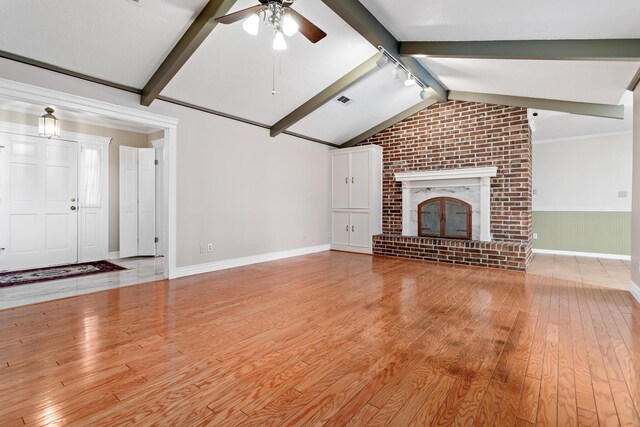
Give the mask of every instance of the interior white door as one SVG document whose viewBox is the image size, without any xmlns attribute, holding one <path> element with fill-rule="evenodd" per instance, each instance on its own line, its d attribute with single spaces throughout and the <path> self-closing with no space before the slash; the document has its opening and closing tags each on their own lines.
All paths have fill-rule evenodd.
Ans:
<svg viewBox="0 0 640 427">
<path fill-rule="evenodd" d="M 138 255 L 145 256 L 155 256 L 156 252 L 156 229 L 155 225 L 156 215 L 156 170 L 155 162 L 156 156 L 155 149 L 151 148 L 138 149 Z"/>
<path fill-rule="evenodd" d="M 119 254 L 121 258 L 132 257 L 138 255 L 138 148 L 121 146 L 119 156 L 119 223 L 120 252 Z"/>
<path fill-rule="evenodd" d="M 349 206 L 349 156 L 348 152 L 341 154 L 332 154 L 332 208 L 348 208 Z"/>
<path fill-rule="evenodd" d="M 350 153 L 350 192 L 350 208 L 369 208 L 369 151 L 363 151 Z"/>
<path fill-rule="evenodd" d="M 349 212 L 339 211 L 332 211 L 332 243 L 338 245 L 349 245 L 350 239 L 350 233 Z"/>
<path fill-rule="evenodd" d="M 14 270 L 72 263 L 77 262 L 78 256 L 77 243 L 78 227 L 77 203 L 78 179 L 78 151 L 77 144 L 71 142 L 10 134 L 0 133 L 0 206 L 0 270 Z"/>
<path fill-rule="evenodd" d="M 369 212 L 350 212 L 350 245 L 358 247 L 371 247 L 371 237 L 369 225 Z"/>
</svg>

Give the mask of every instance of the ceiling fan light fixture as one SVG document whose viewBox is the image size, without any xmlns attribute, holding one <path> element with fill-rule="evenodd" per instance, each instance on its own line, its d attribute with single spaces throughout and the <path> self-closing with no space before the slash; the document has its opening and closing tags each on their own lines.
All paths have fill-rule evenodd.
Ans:
<svg viewBox="0 0 640 427">
<path fill-rule="evenodd" d="M 251 16 L 246 19 L 243 23 L 243 29 L 249 34 L 254 36 L 258 35 L 259 29 L 260 18 L 258 14 L 252 14 Z"/>
<path fill-rule="evenodd" d="M 283 34 L 282 31 L 276 31 L 275 34 L 273 42 L 273 49 L 278 51 L 282 51 L 287 50 L 287 45 Z"/>
<path fill-rule="evenodd" d="M 295 20 L 289 13 L 285 13 L 282 22 L 282 31 L 286 36 L 290 37 L 294 35 L 298 32 L 299 28 L 298 24 Z"/>
</svg>

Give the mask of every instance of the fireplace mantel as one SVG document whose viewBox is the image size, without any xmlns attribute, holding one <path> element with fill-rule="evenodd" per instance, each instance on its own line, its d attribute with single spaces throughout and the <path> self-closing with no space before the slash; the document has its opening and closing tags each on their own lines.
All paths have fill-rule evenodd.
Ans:
<svg viewBox="0 0 640 427">
<path fill-rule="evenodd" d="M 483 167 L 481 168 L 468 168 L 396 173 L 394 180 L 402 182 L 403 194 L 403 208 L 402 223 L 404 236 L 416 236 L 411 230 L 411 217 L 412 203 L 411 194 L 412 190 L 424 188 L 453 187 L 479 187 L 479 224 L 480 228 L 478 239 L 482 241 L 491 241 L 490 220 L 490 180 L 497 175 L 497 167 Z"/>
</svg>

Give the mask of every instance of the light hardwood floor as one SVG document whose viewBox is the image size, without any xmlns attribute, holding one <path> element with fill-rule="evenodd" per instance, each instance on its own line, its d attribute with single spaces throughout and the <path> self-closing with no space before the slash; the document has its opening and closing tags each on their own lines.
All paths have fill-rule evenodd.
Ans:
<svg viewBox="0 0 640 427">
<path fill-rule="evenodd" d="M 621 289 L 628 289 L 630 281 L 630 261 L 611 259 L 557 255 L 543 254 L 535 254 L 533 259 L 529 267 L 528 272 L 532 274 L 547 276 L 567 280 L 602 286 Z"/>
<path fill-rule="evenodd" d="M 640 425 L 640 305 L 626 292 L 536 275 L 331 252 L 327 252 L 167 282 L 159 282 L 0 311 L 0 426 L 58 424 L 90 426 L 139 425 L 356 425 L 579 426 Z"/>
</svg>

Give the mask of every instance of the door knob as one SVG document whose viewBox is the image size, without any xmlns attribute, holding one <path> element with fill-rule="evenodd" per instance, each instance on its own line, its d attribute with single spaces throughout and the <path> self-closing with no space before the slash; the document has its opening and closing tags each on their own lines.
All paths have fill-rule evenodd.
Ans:
<svg viewBox="0 0 640 427">
<path fill-rule="evenodd" d="M 75 211 L 77 209 L 76 206 L 71 206 L 70 210 L 71 209 L 73 211 Z"/>
<path fill-rule="evenodd" d="M 76 202 L 76 199 L 75 198 L 71 198 L 71 202 Z"/>
</svg>

